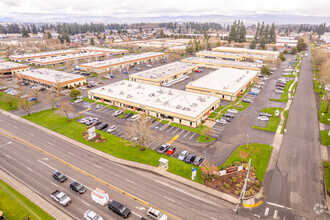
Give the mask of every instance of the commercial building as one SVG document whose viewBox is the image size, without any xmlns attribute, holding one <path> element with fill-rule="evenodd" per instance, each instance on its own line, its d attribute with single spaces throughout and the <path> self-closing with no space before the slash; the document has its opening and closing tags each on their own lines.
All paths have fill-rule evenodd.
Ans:
<svg viewBox="0 0 330 220">
<path fill-rule="evenodd" d="M 44 59 L 49 57 L 53 57 L 66 56 L 66 55 L 79 53 L 81 51 L 75 50 L 58 50 L 60 51 L 55 51 L 36 53 L 28 53 L 20 55 L 13 55 L 9 56 L 9 59 L 12 61 L 21 62 L 25 62 L 30 61 L 36 59 Z"/>
<path fill-rule="evenodd" d="M 262 65 L 258 63 L 244 62 L 227 60 L 217 59 L 206 58 L 198 57 L 191 57 L 181 60 L 182 62 L 186 62 L 198 65 L 200 67 L 213 68 L 218 69 L 222 67 L 234 68 L 241 69 L 256 70 L 260 70 L 260 69 Z"/>
<path fill-rule="evenodd" d="M 100 47 L 80 47 L 82 48 L 77 48 L 79 51 L 86 52 L 90 51 L 99 52 L 105 53 L 109 55 L 124 55 L 129 52 L 128 51 L 128 50 L 119 49 L 115 49 Z"/>
<path fill-rule="evenodd" d="M 224 100 L 235 101 L 237 97 L 241 95 L 241 93 L 245 91 L 253 82 L 258 75 L 259 71 L 238 69 L 228 68 L 221 68 L 186 85 L 186 91 L 215 96 L 217 96 Z"/>
<path fill-rule="evenodd" d="M 236 61 L 248 61 L 252 62 L 263 61 L 261 62 L 267 61 L 274 62 L 277 60 L 279 52 L 274 53 L 274 51 L 268 51 L 266 52 L 271 52 L 271 54 L 263 53 L 254 54 L 249 52 L 250 53 L 242 52 L 244 53 L 235 52 L 211 51 L 201 51 L 196 53 L 196 56 L 201 57 L 217 59 L 229 60 Z M 235 49 L 241 49 L 241 52 L 245 50 L 249 51 L 248 49 L 242 48 L 232 48 Z"/>
<path fill-rule="evenodd" d="M 31 64 L 35 64 L 34 65 L 43 67 L 50 66 L 54 66 L 57 64 L 64 64 L 70 62 L 74 63 L 82 60 L 91 61 L 92 59 L 96 59 L 102 57 L 104 57 L 106 54 L 102 52 L 101 52 L 87 51 L 89 52 L 85 52 L 79 53 L 66 55 L 54 57 L 50 57 L 42 59 L 35 59 L 31 61 Z"/>
<path fill-rule="evenodd" d="M 33 84 L 39 85 L 47 88 L 56 87 L 56 88 L 60 87 L 65 89 L 73 87 L 77 87 L 86 84 L 86 77 L 82 76 L 54 70 L 42 68 L 38 69 L 30 70 L 29 71 L 17 73 L 17 78 L 30 83 Z"/>
<path fill-rule="evenodd" d="M 153 63 L 158 60 L 166 58 L 168 56 L 164 53 L 152 52 L 148 52 L 146 53 L 136 54 L 124 56 L 125 57 L 118 58 L 102 61 L 88 63 L 80 65 L 80 69 L 85 71 L 90 72 L 100 73 L 117 71 L 128 70 L 130 66 L 135 65 L 142 63 Z"/>
<path fill-rule="evenodd" d="M 205 95 L 162 87 L 130 81 L 120 81 L 109 85 L 88 91 L 89 98 L 95 100 L 122 108 L 130 109 L 143 114 L 148 115 L 175 122 L 176 123 L 192 127 L 196 127 L 201 124 L 204 119 L 214 110 L 220 106 L 220 98 L 215 96 Z"/>
<path fill-rule="evenodd" d="M 4 75 L 16 74 L 22 72 L 27 71 L 29 70 L 29 66 L 27 65 L 11 62 L 5 61 L 1 61 L 0 59 L 0 72 L 2 77 L 6 76 Z"/>
<path fill-rule="evenodd" d="M 161 66 L 157 67 L 129 75 L 129 80 L 137 82 L 139 82 L 151 84 L 159 86 L 169 83 L 174 82 L 172 81 L 177 80 L 184 79 L 189 74 L 193 72 L 193 71 L 197 69 L 197 65 L 189 63 L 183 62 L 173 62 L 175 63 L 171 63 Z"/>
<path fill-rule="evenodd" d="M 215 47 L 217 48 L 213 48 L 212 51 L 221 52 L 237 53 L 242 54 L 250 54 L 257 55 L 257 54 L 261 55 L 276 56 L 276 58 L 279 54 L 279 52 L 275 51 L 259 50 L 243 48 L 229 47 Z"/>
</svg>

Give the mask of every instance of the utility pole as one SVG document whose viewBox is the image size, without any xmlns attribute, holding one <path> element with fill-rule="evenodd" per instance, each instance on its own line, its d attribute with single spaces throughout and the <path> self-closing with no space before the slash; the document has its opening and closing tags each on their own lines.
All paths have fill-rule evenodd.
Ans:
<svg viewBox="0 0 330 220">
<path fill-rule="evenodd" d="M 240 203 L 237 204 L 235 210 L 234 208 L 234 212 L 238 215 L 239 213 L 238 208 L 239 204 L 243 204 L 243 202 L 245 194 L 247 184 L 248 178 L 249 180 L 249 175 L 251 162 L 251 158 L 250 157 L 249 162 L 247 168 L 248 170 L 247 175 L 245 179 L 244 185 L 241 192 L 240 197 L 239 196 Z"/>
</svg>

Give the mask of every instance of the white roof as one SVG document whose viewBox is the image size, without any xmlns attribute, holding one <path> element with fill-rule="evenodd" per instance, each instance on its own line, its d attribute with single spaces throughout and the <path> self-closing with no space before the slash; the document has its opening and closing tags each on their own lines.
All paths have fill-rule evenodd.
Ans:
<svg viewBox="0 0 330 220">
<path fill-rule="evenodd" d="M 117 53 L 117 52 L 119 53 L 128 52 L 127 50 L 119 49 L 106 48 L 102 47 L 80 47 L 82 48 L 78 48 L 78 50 L 88 50 L 95 51 L 104 52 Z"/>
<path fill-rule="evenodd" d="M 41 69 L 35 69 L 20 73 L 20 75 L 29 77 L 33 77 L 39 79 L 47 81 L 54 83 L 66 82 L 67 81 L 82 78 L 86 78 L 79 75 L 72 74 L 65 72 L 49 69 L 43 68 L 39 68 Z"/>
<path fill-rule="evenodd" d="M 233 53 L 227 52 L 209 51 L 204 51 L 206 50 L 195 53 L 198 55 L 198 54 L 202 54 L 212 56 L 212 55 L 217 56 L 215 55 L 221 56 L 219 55 L 229 56 L 233 56 L 238 58 L 242 57 L 242 54 Z"/>
<path fill-rule="evenodd" d="M 243 69 L 225 68 L 221 68 L 204 76 L 194 81 L 189 83 L 188 85 L 191 86 L 226 92 L 231 93 L 235 93 L 237 92 L 259 72 L 260 71 L 249 70 Z"/>
<path fill-rule="evenodd" d="M 161 87 L 153 85 L 141 83 L 130 81 L 120 81 L 115 83 L 91 90 L 89 92 L 90 95 L 97 94 L 102 95 L 129 102 L 135 103 L 141 106 L 146 106 L 158 109 L 164 111 L 173 112 L 173 113 L 190 117 L 195 118 L 212 105 L 220 98 L 218 97 L 205 95 L 168 88 Z"/>
<path fill-rule="evenodd" d="M 243 57 L 248 57 L 250 56 L 256 58 L 268 58 L 276 56 L 280 53 L 276 51 L 277 55 L 268 53 L 262 54 L 247 53 L 233 53 L 229 52 L 215 51 L 200 51 L 202 52 L 198 52 L 197 55 L 200 54 L 212 56 L 234 56 L 238 58 Z M 271 52 L 275 52 L 273 51 L 268 51 Z M 237 49 L 236 47 L 235 49 Z"/>
<path fill-rule="evenodd" d="M 102 61 L 88 63 L 81 65 L 84 66 L 100 67 L 104 66 L 117 65 L 123 63 L 129 62 L 133 62 L 137 60 L 146 59 L 150 57 L 157 56 L 165 55 L 165 53 L 152 52 L 148 52 L 146 53 L 136 54 L 124 56 L 125 57 L 118 58 Z"/>
<path fill-rule="evenodd" d="M 72 60 L 85 58 L 95 56 L 100 56 L 105 55 L 105 54 L 101 52 L 89 51 L 87 52 L 78 53 L 74 54 L 64 55 L 56 57 L 50 57 L 42 59 L 36 59 L 31 61 L 31 63 L 37 62 L 40 63 L 57 62 L 62 62 L 69 59 Z"/>
<path fill-rule="evenodd" d="M 10 58 L 18 58 L 33 57 L 44 56 L 57 55 L 55 54 L 69 53 L 80 52 L 76 50 L 60 50 L 58 51 L 41 52 L 39 53 L 26 53 L 22 55 L 11 55 Z"/>
<path fill-rule="evenodd" d="M 144 71 L 138 72 L 134 74 L 131 74 L 130 77 L 139 77 L 153 79 L 160 79 L 165 78 L 172 75 L 186 70 L 186 71 L 192 68 L 196 67 L 196 65 L 194 64 L 183 62 L 174 62 L 168 64 L 150 69 Z"/>
<path fill-rule="evenodd" d="M 247 67 L 260 68 L 262 65 L 258 63 L 244 62 L 236 61 L 224 60 L 220 59 L 216 59 L 197 57 L 190 57 L 183 60 L 183 61 L 187 62 L 191 62 L 193 63 L 195 62 L 200 63 L 200 62 L 204 63 L 208 63 L 212 65 L 212 64 L 216 65 L 217 64 L 229 65 L 243 67 Z"/>
<path fill-rule="evenodd" d="M 277 51 L 271 51 L 259 50 L 243 48 L 227 47 L 215 47 L 217 48 L 213 48 L 212 50 L 217 51 L 217 50 L 226 51 L 231 50 L 229 51 L 234 51 L 236 53 L 252 53 L 252 54 L 254 53 L 258 54 L 262 53 L 270 55 L 279 55 L 279 52 Z"/>
<path fill-rule="evenodd" d="M 22 67 L 22 68 L 24 67 L 28 67 L 28 65 L 21 64 L 12 62 L 5 61 L 5 62 L 0 61 L 0 69 L 9 69 L 13 68 Z"/>
</svg>

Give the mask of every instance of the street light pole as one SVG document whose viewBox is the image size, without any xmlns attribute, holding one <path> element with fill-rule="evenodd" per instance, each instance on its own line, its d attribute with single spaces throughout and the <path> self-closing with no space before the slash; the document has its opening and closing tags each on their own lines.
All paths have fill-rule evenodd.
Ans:
<svg viewBox="0 0 330 220">
<path fill-rule="evenodd" d="M 249 135 L 247 133 L 247 139 L 246 150 L 248 150 L 249 139 Z"/>
</svg>

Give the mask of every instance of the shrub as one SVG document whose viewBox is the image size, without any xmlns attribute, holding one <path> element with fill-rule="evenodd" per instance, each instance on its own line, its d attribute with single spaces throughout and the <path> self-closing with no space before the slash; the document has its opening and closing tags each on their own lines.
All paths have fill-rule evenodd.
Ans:
<svg viewBox="0 0 330 220">
<path fill-rule="evenodd" d="M 255 186 L 260 187 L 260 181 L 256 180 L 255 182 Z"/>
<path fill-rule="evenodd" d="M 241 164 L 241 162 L 237 161 L 235 161 L 234 164 L 234 166 L 240 166 Z"/>
<path fill-rule="evenodd" d="M 233 163 L 228 163 L 223 167 L 226 168 L 234 166 L 231 164 Z"/>
<path fill-rule="evenodd" d="M 245 196 L 250 196 L 251 194 L 251 192 L 249 191 L 245 191 Z"/>
<path fill-rule="evenodd" d="M 241 188 L 242 187 L 241 184 L 236 184 L 236 187 Z"/>
<path fill-rule="evenodd" d="M 231 188 L 230 187 L 230 185 L 226 183 L 224 183 L 224 187 L 227 189 Z"/>
<path fill-rule="evenodd" d="M 237 181 L 236 177 L 232 177 L 232 182 L 234 183 L 238 182 Z"/>
<path fill-rule="evenodd" d="M 240 192 L 239 190 L 235 190 L 234 192 L 237 196 L 238 194 L 239 196 Z"/>
</svg>

